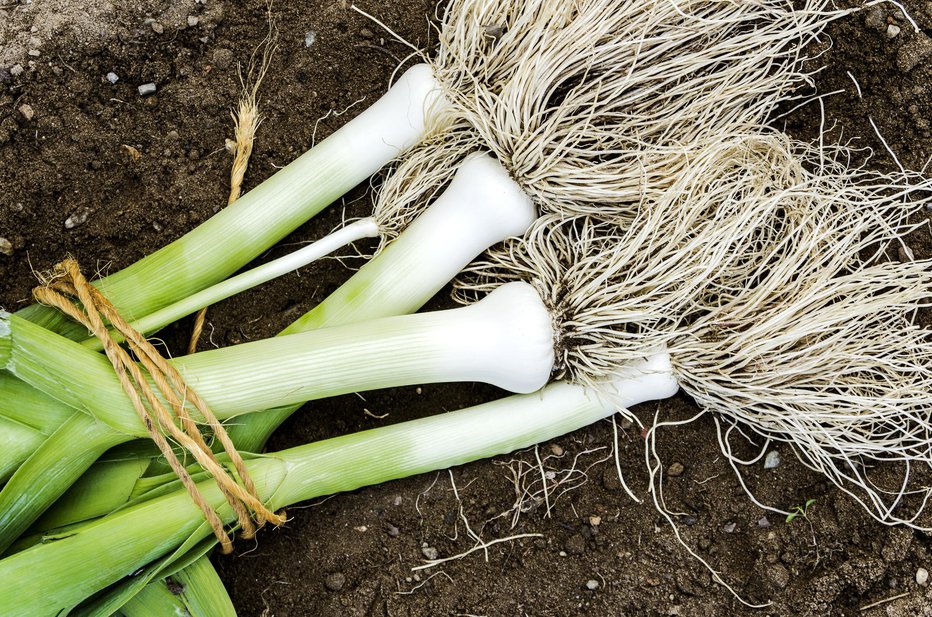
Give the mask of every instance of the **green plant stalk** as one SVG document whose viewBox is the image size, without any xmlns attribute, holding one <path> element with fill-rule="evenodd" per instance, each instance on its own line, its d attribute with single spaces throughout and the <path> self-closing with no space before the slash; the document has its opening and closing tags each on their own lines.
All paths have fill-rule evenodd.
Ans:
<svg viewBox="0 0 932 617">
<path fill-rule="evenodd" d="M 337 493 L 506 453 L 563 435 L 614 413 L 615 409 L 653 398 L 671 396 L 676 388 L 667 358 L 660 364 L 629 369 L 627 376 L 615 385 L 614 405 L 585 388 L 564 383 L 553 384 L 534 394 L 510 397 L 472 408 L 331 439 L 248 461 L 259 494 L 273 510 L 317 496 Z M 194 543 L 211 533 L 201 514 L 185 492 L 176 492 L 160 498 L 142 502 L 71 531 L 69 536 L 29 548 L 0 561 L 0 580 L 17 593 L 0 595 L 0 615 L 48 615 L 72 606 L 185 543 Z M 234 518 L 212 481 L 197 485 L 204 496 L 228 522 Z M 106 559 L 92 559 L 98 555 L 107 555 Z"/>
<path fill-rule="evenodd" d="M 222 421 L 264 407 L 283 405 L 359 391 L 419 383 L 458 381 L 487 381 L 515 391 L 533 391 L 547 382 L 553 361 L 551 318 L 536 293 L 528 285 L 508 284 L 476 305 L 448 311 L 386 318 L 349 326 L 329 328 L 194 354 L 173 361 L 190 386 L 199 393 Z M 0 318 L 11 344 L 7 359 L 0 358 L 15 376 L 57 398 L 72 401 L 91 414 L 75 415 L 18 469 L 0 493 L 0 545 L 4 550 L 42 514 L 106 448 L 147 434 L 105 357 L 18 317 Z M 80 440 L 67 437 L 78 432 Z"/>
<path fill-rule="evenodd" d="M 106 425 L 83 413 L 73 415 L 56 431 L 20 466 L 0 492 L 0 553 L 6 550 L 51 503 L 66 490 L 77 476 L 86 471 L 101 453 L 125 440 L 124 436 Z M 42 470 L 41 481 L 36 482 L 32 469 Z"/>
<path fill-rule="evenodd" d="M 469 190 L 447 191 L 376 257 L 367 263 L 332 295 L 283 332 L 290 334 L 374 318 L 411 312 L 420 307 L 477 255 L 490 246 L 512 235 L 521 234 L 537 217 L 530 200 L 503 170 L 490 167 L 492 159 L 477 157 L 468 162 L 472 169 L 484 169 L 485 181 L 461 183 Z M 22 473 L 32 482 L 44 486 L 45 501 L 33 501 L 33 511 L 8 512 L 0 521 L 0 551 L 8 546 L 86 470 L 68 466 L 72 474 L 69 478 L 54 467 L 32 466 L 28 460 Z M 268 412 L 273 415 L 266 421 L 259 412 L 244 416 L 229 432 L 240 450 L 260 450 L 270 433 L 300 405 L 293 404 Z M 4 344 L 9 357 L 9 341 L 0 335 L 0 362 L 3 362 Z M 103 450 L 79 454 L 85 460 L 102 455 Z M 81 449 L 83 445 L 76 441 L 70 443 L 71 451 Z M 57 453 L 63 460 L 68 457 L 68 449 Z M 0 506 L 5 501 L 4 493 L 0 491 Z M 56 483 L 47 482 L 49 477 L 56 477 Z"/>
<path fill-rule="evenodd" d="M 406 72 L 382 98 L 323 141 L 232 204 L 174 242 L 118 272 L 94 282 L 123 316 L 131 319 L 144 316 L 228 277 L 417 142 L 425 134 L 426 115 L 440 103 L 440 90 L 428 65 L 417 65 Z M 32 305 L 17 313 L 23 318 L 73 339 L 85 339 L 86 330 L 50 307 Z"/>
<path fill-rule="evenodd" d="M 219 577 L 207 557 L 202 557 L 170 577 L 171 581 L 162 579 L 145 586 L 141 592 L 119 608 L 125 617 L 164 617 L 174 615 L 184 615 L 190 617 L 236 617 L 235 609 Z"/>
<path fill-rule="evenodd" d="M 148 314 L 226 278 L 394 158 L 415 144 L 425 133 L 428 114 L 444 106 L 439 88 L 428 65 L 418 65 L 407 71 L 389 91 L 373 105 L 322 142 L 228 207 L 178 240 L 117 273 L 94 282 L 125 317 L 131 318 Z M 86 329 L 50 307 L 34 305 L 17 312 L 20 317 L 73 339 L 87 337 Z M 42 486 L 47 495 L 69 485 L 58 471 L 52 470 L 58 482 Z M 0 523 L 0 552 L 12 541 L 9 530 Z M 8 351 L 0 325 L 0 365 Z M 8 469 L 19 466 L 13 455 L 22 455 L 14 452 L 0 467 Z M 96 456 L 87 453 L 81 456 L 90 464 Z M 69 471 L 80 474 L 78 467 L 68 464 Z M 27 526 L 35 518 L 31 515 L 24 522 Z"/>
</svg>

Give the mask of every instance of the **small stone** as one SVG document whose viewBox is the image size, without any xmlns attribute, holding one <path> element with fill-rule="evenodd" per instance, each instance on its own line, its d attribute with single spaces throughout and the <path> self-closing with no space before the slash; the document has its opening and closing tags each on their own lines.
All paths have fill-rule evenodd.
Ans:
<svg viewBox="0 0 932 617">
<path fill-rule="evenodd" d="M 173 129 L 173 130 L 168 131 L 168 133 L 166 133 L 166 137 L 171 140 L 175 140 L 179 139 L 179 135 L 178 131 Z"/>
<path fill-rule="evenodd" d="M 193 15 L 189 15 L 187 18 L 187 23 L 189 27 L 194 27 L 198 25 L 199 23 L 199 19 L 198 17 Z"/>
<path fill-rule="evenodd" d="M 26 121 L 30 121 L 34 118 L 35 114 L 34 110 L 31 106 L 27 104 L 23 104 L 17 109 Z"/>
<path fill-rule="evenodd" d="M 116 73 L 112 72 L 108 72 L 106 76 L 107 81 L 111 84 L 115 84 L 119 81 L 119 77 Z"/>
<path fill-rule="evenodd" d="M 568 554 L 579 555 L 585 551 L 586 546 L 586 542 L 582 535 L 576 533 L 567 540 L 564 548 Z"/>
<path fill-rule="evenodd" d="M 353 529 L 358 532 L 363 533 L 367 531 L 368 527 L 364 525 L 360 525 L 362 526 L 354 526 Z"/>
<path fill-rule="evenodd" d="M 880 6 L 873 6 L 867 11 L 864 24 L 867 28 L 879 31 L 883 31 L 887 27 L 886 17 L 883 8 Z"/>
<path fill-rule="evenodd" d="M 164 32 L 164 28 L 162 24 L 161 23 L 157 21 L 153 21 L 150 26 L 153 31 L 157 34 L 161 34 Z"/>
<path fill-rule="evenodd" d="M 304 39 L 304 43 L 306 48 L 310 48 L 315 42 L 317 37 L 317 33 L 312 30 L 306 33 Z"/>
<path fill-rule="evenodd" d="M 11 72 L 9 68 L 4 67 L 0 67 L 0 83 L 7 83 L 11 81 L 13 77 Z"/>
<path fill-rule="evenodd" d="M 602 520 L 600 516 L 595 516 L 595 515 L 589 517 L 589 524 L 593 527 L 597 527 L 600 525 Z"/>
<path fill-rule="evenodd" d="M 328 575 L 325 580 L 325 585 L 328 590 L 336 592 L 342 590 L 346 582 L 345 575 L 339 571 Z"/>
<path fill-rule="evenodd" d="M 674 462 L 668 467 L 667 472 L 667 477 L 677 477 L 681 476 L 684 472 L 684 466 L 678 462 Z"/>
<path fill-rule="evenodd" d="M 90 214 L 90 210 L 83 206 L 66 219 L 64 225 L 66 229 L 71 229 L 79 226 L 83 224 L 87 221 Z"/>
<path fill-rule="evenodd" d="M 151 95 L 155 93 L 157 89 L 156 83 L 151 82 L 138 86 L 138 92 L 140 96 L 147 96 Z"/>
<path fill-rule="evenodd" d="M 734 522 L 730 522 L 726 524 L 725 524 L 723 528 L 723 532 L 730 534 L 734 532 L 736 528 L 737 524 Z"/>
<path fill-rule="evenodd" d="M 38 57 L 42 54 L 41 53 L 38 49 L 31 49 L 27 52 L 29 56 L 34 57 Z"/>
<path fill-rule="evenodd" d="M 28 41 L 29 46 L 33 48 L 37 48 L 41 46 L 42 45 L 42 41 L 38 37 L 32 36 L 34 37 L 30 37 L 29 42 Z"/>
<path fill-rule="evenodd" d="M 10 67 L 10 73 L 13 77 L 17 77 L 21 76 L 24 72 L 24 67 L 20 64 L 17 63 Z"/>
<path fill-rule="evenodd" d="M 929 584 L 929 573 L 926 568 L 920 567 L 916 572 L 915 576 L 915 580 L 917 584 L 924 587 Z"/>
<path fill-rule="evenodd" d="M 374 37 L 374 33 L 371 29 L 363 27 L 360 31 L 360 36 L 365 39 L 371 39 Z"/>
<path fill-rule="evenodd" d="M 897 52 L 896 63 L 898 69 L 903 73 L 907 73 L 917 66 L 928 56 L 932 55 L 932 39 L 923 33 L 919 33 L 910 41 L 902 45 Z"/>
<path fill-rule="evenodd" d="M 778 467 L 781 463 L 781 458 L 779 452 L 776 450 L 772 450 L 766 454 L 764 465 L 764 469 L 773 469 Z"/>
<path fill-rule="evenodd" d="M 898 248 L 898 255 L 899 261 L 905 263 L 915 261 L 915 256 L 911 248 L 905 245 L 901 244 Z"/>
<path fill-rule="evenodd" d="M 229 49 L 222 48 L 214 50 L 212 57 L 212 61 L 215 68 L 222 70 L 229 68 L 233 64 L 234 58 L 234 53 Z"/>
<path fill-rule="evenodd" d="M 763 517 L 757 521 L 757 524 L 759 528 L 769 528 L 771 525 L 769 519 L 765 516 Z"/>
<path fill-rule="evenodd" d="M 775 586 L 779 589 L 784 589 L 790 581 L 790 574 L 786 567 L 781 564 L 775 564 L 768 569 L 768 576 Z"/>
<path fill-rule="evenodd" d="M 439 553 L 437 549 L 430 546 L 424 545 L 421 549 L 422 554 L 429 560 L 435 560 L 439 558 Z"/>
<path fill-rule="evenodd" d="M 0 253 L 7 255 L 12 255 L 14 250 L 13 245 L 7 238 L 0 237 Z"/>
<path fill-rule="evenodd" d="M 396 495 L 393 500 L 393 502 L 392 502 L 394 506 L 400 506 L 402 503 L 402 498 L 400 495 Z"/>
<path fill-rule="evenodd" d="M 401 534 L 399 528 L 387 522 L 386 526 L 386 530 L 387 534 L 391 537 L 397 537 Z"/>
<path fill-rule="evenodd" d="M 550 452 L 556 456 L 562 456 L 564 452 L 563 448 L 557 444 L 552 444 L 550 447 Z"/>
<path fill-rule="evenodd" d="M 586 583 L 586 588 L 591 591 L 594 591 L 598 589 L 600 585 L 599 581 L 598 581 L 594 579 L 589 579 Z"/>
<path fill-rule="evenodd" d="M 889 24 L 886 30 L 886 35 L 888 39 L 892 39 L 899 35 L 901 31 L 900 27 L 894 24 Z"/>
</svg>

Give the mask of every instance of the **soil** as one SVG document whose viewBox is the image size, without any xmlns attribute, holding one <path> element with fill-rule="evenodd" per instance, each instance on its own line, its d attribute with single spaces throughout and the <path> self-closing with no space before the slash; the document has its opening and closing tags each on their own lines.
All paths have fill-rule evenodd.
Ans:
<svg viewBox="0 0 932 617">
<path fill-rule="evenodd" d="M 354 615 L 714 615 L 932 616 L 932 589 L 916 584 L 917 569 L 932 569 L 932 537 L 927 533 L 877 524 L 854 501 L 797 462 L 789 448 L 777 446 L 783 462 L 769 470 L 759 461 L 741 471 L 760 502 L 787 510 L 812 500 L 805 515 L 789 523 L 752 502 L 719 452 L 713 418 L 704 416 L 688 425 L 663 431 L 657 450 L 665 466 L 664 496 L 684 541 L 748 602 L 771 604 L 758 610 L 740 605 L 681 544 L 649 499 L 640 427 L 620 427 L 620 466 L 642 503 L 632 501 L 619 485 L 613 461 L 613 424 L 603 422 L 528 451 L 295 506 L 288 526 L 239 543 L 236 554 L 212 558 L 243 616 Z M 229 112 L 240 92 L 237 68 L 266 34 L 265 2 L 143 0 L 139 2 L 9 0 L 0 4 L 0 238 L 0 305 L 12 310 L 26 305 L 35 275 L 69 254 L 103 272 L 120 269 L 191 229 L 225 204 L 230 163 L 223 141 L 231 135 Z M 932 158 L 932 3 L 908 0 L 904 7 L 925 32 L 917 34 L 894 4 L 882 4 L 834 23 L 821 46 L 815 85 L 825 105 L 809 104 L 789 114 L 785 126 L 798 137 L 814 138 L 821 124 L 832 129 L 828 138 L 854 139 L 877 154 L 869 164 L 893 169 L 889 148 L 906 168 L 921 169 Z M 342 2 L 278 0 L 273 8 L 282 36 L 260 96 L 263 119 L 247 178 L 247 188 L 262 181 L 379 96 L 406 48 Z M 292 418 L 270 442 L 271 450 L 474 404 L 501 394 L 481 385 L 428 385 L 320 401 Z M 271 336 L 336 288 L 351 273 L 340 261 L 326 261 L 211 308 L 205 348 Z M 428 49 L 436 39 L 429 22 L 436 12 L 431 0 L 395 0 L 361 4 L 408 41 Z M 287 244 L 314 239 L 338 225 L 342 216 L 361 216 L 371 201 L 364 185 L 289 237 Z M 553 477 L 549 503 L 531 502 L 516 516 L 514 472 L 523 474 L 519 487 L 537 489 L 537 455 Z M 469 528 L 486 540 L 521 534 L 539 535 L 501 543 L 430 570 L 412 571 L 427 555 L 454 556 L 475 546 Z M 699 409 L 683 395 L 634 410 L 648 424 L 655 412 L 670 420 L 690 419 Z M 191 325 L 188 319 L 160 335 L 174 351 L 180 351 Z M 911 246 L 918 257 L 932 257 L 926 240 Z M 136 88 L 154 82 L 157 92 L 143 98 Z M 451 304 L 442 293 L 431 307 Z"/>
</svg>

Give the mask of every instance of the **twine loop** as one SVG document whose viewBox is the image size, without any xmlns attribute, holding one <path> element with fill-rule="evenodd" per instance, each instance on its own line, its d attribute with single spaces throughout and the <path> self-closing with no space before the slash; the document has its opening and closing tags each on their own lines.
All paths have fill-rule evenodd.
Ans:
<svg viewBox="0 0 932 617">
<path fill-rule="evenodd" d="M 223 426 L 205 402 L 185 382 L 178 370 L 160 354 L 156 348 L 127 322 L 101 292 L 87 281 L 75 260 L 69 258 L 56 265 L 51 275 L 32 291 L 38 302 L 55 307 L 84 326 L 101 341 L 122 386 L 151 437 L 207 520 L 226 554 L 232 550 L 232 544 L 221 518 L 199 491 L 195 482 L 172 448 L 169 438 L 192 455 L 199 465 L 210 474 L 236 514 L 243 536 L 250 539 L 267 521 L 279 526 L 285 522 L 285 516 L 270 511 L 261 501 L 242 458 Z M 200 413 L 199 419 L 221 443 L 241 484 L 223 464 L 219 462 L 189 410 L 189 404 Z M 135 362 L 128 351 L 119 345 L 108 330 L 107 322 L 120 333 L 139 362 Z M 151 384 L 143 372 L 143 367 L 151 379 Z"/>
</svg>

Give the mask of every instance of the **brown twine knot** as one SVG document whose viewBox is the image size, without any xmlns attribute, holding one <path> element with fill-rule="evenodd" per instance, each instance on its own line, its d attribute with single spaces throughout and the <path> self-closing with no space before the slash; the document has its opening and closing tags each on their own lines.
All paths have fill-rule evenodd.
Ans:
<svg viewBox="0 0 932 617">
<path fill-rule="evenodd" d="M 224 552 L 232 551 L 232 543 L 224 528 L 223 521 L 198 490 L 195 482 L 178 458 L 168 441 L 169 437 L 182 446 L 212 476 L 236 515 L 244 537 L 252 537 L 267 521 L 279 526 L 285 522 L 285 516 L 269 511 L 260 499 L 242 458 L 234 446 L 223 426 L 204 401 L 186 385 L 182 376 L 140 333 L 133 329 L 101 292 L 87 281 L 75 260 L 69 258 L 56 265 L 50 277 L 32 291 L 37 301 L 57 308 L 83 325 L 102 342 L 105 353 L 113 365 L 120 382 L 151 437 L 208 521 Z M 188 402 L 195 407 L 216 438 L 220 441 L 242 483 L 237 483 L 228 470 L 218 461 L 188 410 Z M 123 337 L 132 351 L 151 378 L 157 393 L 127 351 L 117 343 L 106 326 L 108 321 Z M 255 524 L 249 513 L 254 512 Z M 181 428 L 176 423 L 175 418 L 180 420 Z"/>
</svg>

